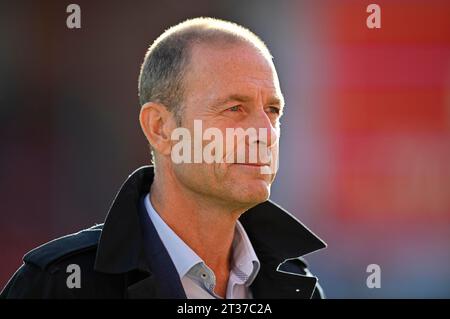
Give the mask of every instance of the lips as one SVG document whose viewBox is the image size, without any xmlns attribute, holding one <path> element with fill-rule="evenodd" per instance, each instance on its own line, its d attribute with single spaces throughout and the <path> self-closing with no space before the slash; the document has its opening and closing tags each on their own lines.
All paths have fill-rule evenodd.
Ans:
<svg viewBox="0 0 450 319">
<path fill-rule="evenodd" d="M 243 165 L 247 166 L 258 167 L 269 166 L 269 164 L 257 163 L 234 163 L 232 164 Z"/>
</svg>

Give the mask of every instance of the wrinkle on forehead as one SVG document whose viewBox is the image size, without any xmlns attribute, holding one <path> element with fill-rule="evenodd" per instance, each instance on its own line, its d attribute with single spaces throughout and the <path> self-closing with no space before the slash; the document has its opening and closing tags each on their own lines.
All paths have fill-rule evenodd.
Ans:
<svg viewBox="0 0 450 319">
<path fill-rule="evenodd" d="M 247 91 L 250 94 L 258 94 L 257 92 L 261 90 L 270 95 L 274 95 L 282 99 L 282 96 L 276 71 L 271 60 L 269 61 L 255 48 L 249 45 L 241 44 L 235 44 L 231 46 L 220 47 L 216 45 L 197 45 L 193 47 L 190 69 L 186 78 L 186 98 L 198 99 L 194 95 L 202 95 L 202 99 L 222 96 L 226 94 L 243 93 Z"/>
</svg>

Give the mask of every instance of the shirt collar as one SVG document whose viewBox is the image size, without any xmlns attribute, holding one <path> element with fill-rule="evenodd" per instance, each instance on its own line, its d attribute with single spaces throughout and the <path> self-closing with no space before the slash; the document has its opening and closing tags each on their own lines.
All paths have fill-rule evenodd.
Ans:
<svg viewBox="0 0 450 319">
<path fill-rule="evenodd" d="M 150 218 L 156 229 L 160 238 L 168 252 L 176 268 L 180 278 L 183 278 L 192 267 L 199 263 L 203 262 L 201 258 L 172 230 L 159 215 L 151 204 L 149 193 L 145 197 L 145 206 Z"/>
<path fill-rule="evenodd" d="M 234 240 L 233 241 L 233 260 L 232 271 L 235 271 L 241 279 L 244 279 L 246 285 L 250 285 L 258 273 L 260 268 L 260 263 L 249 238 L 242 225 L 238 219 L 236 224 Z"/>
<path fill-rule="evenodd" d="M 151 203 L 149 194 L 147 194 L 144 200 L 145 206 L 150 218 L 156 229 L 160 238 L 167 250 L 176 268 L 181 279 L 196 265 L 204 262 L 165 222 L 156 211 Z M 256 276 L 260 267 L 260 263 L 251 243 L 241 223 L 237 220 L 233 242 L 233 254 L 231 271 L 239 272 L 241 278 L 245 278 L 246 285 L 250 285 Z"/>
</svg>

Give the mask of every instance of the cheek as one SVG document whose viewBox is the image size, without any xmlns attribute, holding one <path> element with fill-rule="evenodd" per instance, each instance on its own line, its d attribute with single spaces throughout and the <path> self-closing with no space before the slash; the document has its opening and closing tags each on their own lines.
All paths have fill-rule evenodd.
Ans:
<svg viewBox="0 0 450 319">
<path fill-rule="evenodd" d="M 205 164 L 178 164 L 174 166 L 174 172 L 177 180 L 183 185 L 189 189 L 196 191 L 207 192 L 211 190 L 217 183 L 217 179 L 214 175 L 214 173 L 210 166 Z"/>
</svg>

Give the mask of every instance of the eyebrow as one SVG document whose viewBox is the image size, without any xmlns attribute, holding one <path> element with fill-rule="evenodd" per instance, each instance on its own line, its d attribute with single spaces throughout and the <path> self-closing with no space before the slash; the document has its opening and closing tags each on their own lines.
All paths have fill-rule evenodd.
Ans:
<svg viewBox="0 0 450 319">
<path fill-rule="evenodd" d="M 212 104 L 215 107 L 223 105 L 231 101 L 236 101 L 244 103 L 249 101 L 252 100 L 252 97 L 246 95 L 238 94 L 232 94 L 228 96 L 223 98 L 219 98 L 215 100 Z M 268 104 L 273 105 L 277 105 L 281 107 L 282 106 L 282 102 L 280 98 L 276 96 L 272 96 L 269 100 Z"/>
</svg>

